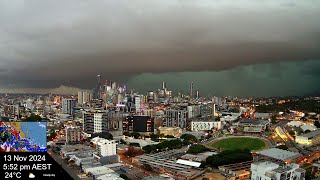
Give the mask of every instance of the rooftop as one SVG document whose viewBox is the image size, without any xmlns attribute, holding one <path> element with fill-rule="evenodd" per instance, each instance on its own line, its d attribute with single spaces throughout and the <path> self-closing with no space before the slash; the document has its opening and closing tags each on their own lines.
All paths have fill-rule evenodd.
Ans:
<svg viewBox="0 0 320 180">
<path fill-rule="evenodd" d="M 122 180 L 124 179 L 118 176 L 119 175 L 112 173 L 108 173 L 110 174 L 105 174 L 101 176 L 100 175 L 97 179 L 96 177 L 96 180 Z"/>
<path fill-rule="evenodd" d="M 280 160 L 284 161 L 297 158 L 303 155 L 300 155 L 302 154 L 291 152 L 292 151 L 288 151 L 276 148 L 270 148 L 272 149 L 268 149 L 257 152 L 257 154 L 258 154 L 270 157 L 274 159 Z"/>
<path fill-rule="evenodd" d="M 244 118 L 240 120 L 239 123 L 240 124 L 244 124 L 259 125 L 266 125 L 270 122 L 268 120 L 254 119 L 248 119 Z"/>
<path fill-rule="evenodd" d="M 304 134 L 298 136 L 302 137 L 307 137 L 308 139 L 316 137 L 320 135 L 320 130 L 315 131 Z"/>
</svg>

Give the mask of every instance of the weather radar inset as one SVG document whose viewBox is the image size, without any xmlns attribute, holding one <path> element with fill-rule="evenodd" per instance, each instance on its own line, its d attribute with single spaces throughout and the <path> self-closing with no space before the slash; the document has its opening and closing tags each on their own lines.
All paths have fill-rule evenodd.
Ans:
<svg viewBox="0 0 320 180">
<path fill-rule="evenodd" d="M 46 122 L 0 122 L 0 152 L 47 152 L 46 139 Z"/>
</svg>

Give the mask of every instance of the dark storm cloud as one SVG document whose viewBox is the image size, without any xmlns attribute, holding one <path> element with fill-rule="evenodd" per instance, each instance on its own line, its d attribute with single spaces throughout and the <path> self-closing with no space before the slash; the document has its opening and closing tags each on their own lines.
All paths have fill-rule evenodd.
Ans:
<svg viewBox="0 0 320 180">
<path fill-rule="evenodd" d="M 274 0 L 263 2 L 256 0 L 248 0 L 230 1 L 226 0 L 214 1 L 169 0 L 157 1 L 142 0 L 133 2 L 128 0 L 92 1 L 51 1 L 33 0 L 29 1 L 11 0 L 0 1 L 0 66 L 7 69 L 6 76 L 0 77 L 3 87 L 7 84 L 17 84 L 28 87 L 56 87 L 61 84 L 88 88 L 93 85 L 95 74 L 102 74 L 106 79 L 126 80 L 130 77 L 144 73 L 188 72 L 207 71 L 220 71 L 243 65 L 290 61 L 300 61 L 320 58 L 320 25 L 318 17 L 320 17 L 320 1 L 304 1 Z M 270 73 L 270 76 L 278 77 L 277 73 Z M 243 75 L 238 75 L 239 80 Z"/>
<path fill-rule="evenodd" d="M 295 62 L 287 62 L 267 64 L 261 64 L 242 66 L 226 70 L 211 72 L 194 72 L 151 74 L 142 74 L 130 80 L 128 85 L 136 87 L 140 92 L 144 92 L 161 88 L 161 82 L 166 81 L 169 89 L 175 92 L 182 91 L 186 94 L 189 94 L 190 82 L 194 82 L 194 88 L 200 91 L 201 96 L 213 95 L 220 96 L 270 96 L 303 95 L 307 95 L 319 91 L 320 76 L 315 73 L 307 73 L 305 72 L 315 69 L 320 69 L 320 65 L 319 61 L 299 61 Z"/>
</svg>

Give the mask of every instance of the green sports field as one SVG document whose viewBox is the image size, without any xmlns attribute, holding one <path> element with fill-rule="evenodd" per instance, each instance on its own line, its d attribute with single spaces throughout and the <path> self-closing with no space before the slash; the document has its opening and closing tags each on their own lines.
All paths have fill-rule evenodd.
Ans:
<svg viewBox="0 0 320 180">
<path fill-rule="evenodd" d="M 266 145 L 264 141 L 257 138 L 239 137 L 230 137 L 232 138 L 223 139 L 216 142 L 212 144 L 212 147 L 216 149 L 229 150 L 241 149 L 258 150 L 262 149 L 266 147 Z"/>
</svg>

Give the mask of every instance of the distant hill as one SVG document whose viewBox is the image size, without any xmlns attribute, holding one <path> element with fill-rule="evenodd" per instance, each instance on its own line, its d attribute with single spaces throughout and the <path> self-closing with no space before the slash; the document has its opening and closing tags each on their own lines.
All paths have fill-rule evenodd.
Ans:
<svg viewBox="0 0 320 180">
<path fill-rule="evenodd" d="M 47 88 L 12 88 L 14 89 L 8 88 L 0 88 L 0 93 L 17 94 L 49 94 L 47 93 L 66 95 L 76 94 L 80 91 L 86 91 L 91 92 L 91 90 L 86 90 L 74 87 L 70 87 L 62 85 L 60 87 L 56 88 L 49 89 Z"/>
</svg>

